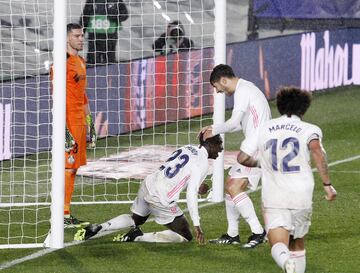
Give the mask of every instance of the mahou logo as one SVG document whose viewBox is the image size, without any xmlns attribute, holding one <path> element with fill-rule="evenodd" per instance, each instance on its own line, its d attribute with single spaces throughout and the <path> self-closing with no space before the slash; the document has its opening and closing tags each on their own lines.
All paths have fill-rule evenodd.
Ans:
<svg viewBox="0 0 360 273">
<path fill-rule="evenodd" d="M 360 84 L 360 44 L 352 44 L 352 60 L 350 60 L 349 49 L 348 43 L 345 43 L 343 46 L 338 44 L 330 45 L 329 40 L 329 31 L 325 31 L 323 37 L 324 47 L 318 48 L 316 46 L 316 33 L 310 33 L 302 34 L 301 41 L 301 88 L 310 91 L 335 87 L 353 84 Z M 349 77 L 348 69 L 351 61 L 352 68 L 352 76 Z"/>
<path fill-rule="evenodd" d="M 10 148 L 10 125 L 11 109 L 11 105 L 9 104 L 4 104 L 0 103 L 0 160 L 10 159 L 11 155 Z"/>
</svg>

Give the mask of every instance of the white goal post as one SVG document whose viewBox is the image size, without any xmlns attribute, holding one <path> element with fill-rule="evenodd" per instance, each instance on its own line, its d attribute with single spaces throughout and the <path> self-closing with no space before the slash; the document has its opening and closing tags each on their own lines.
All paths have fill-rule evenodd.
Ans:
<svg viewBox="0 0 360 273">
<path fill-rule="evenodd" d="M 190 0 L 159 1 L 155 0 L 121 1 L 126 7 L 126 16 L 109 10 L 114 6 L 106 6 L 107 14 L 102 14 L 104 7 L 87 6 L 92 1 L 80 0 L 30 0 L 0 1 L 0 12 L 6 25 L 1 31 L 3 43 L 0 48 L 1 67 L 0 124 L 0 191 L 0 248 L 20 248 L 43 247 L 46 239 L 46 247 L 63 248 L 64 241 L 63 214 L 64 190 L 64 151 L 66 60 L 66 24 L 71 22 L 85 24 L 85 45 L 81 56 L 89 60 L 87 68 L 88 98 L 98 137 L 97 148 L 87 150 L 88 164 L 79 169 L 72 201 L 72 205 L 130 203 L 135 199 L 138 186 L 144 176 L 155 169 L 178 147 L 188 143 L 196 144 L 199 129 L 209 124 L 223 122 L 225 114 L 225 95 L 216 94 L 209 82 L 210 73 L 215 64 L 226 63 L 226 1 Z M 223 202 L 224 158 L 222 154 L 214 164 L 212 174 L 209 179 L 213 189 L 210 202 Z M 54 64 L 54 82 L 52 94 L 49 76 L 49 66 Z M 173 33 L 180 34 L 182 44 L 178 46 Z M 119 0 L 107 0 L 111 5 Z M 124 8 L 117 9 L 124 13 Z M 118 20 L 115 26 L 113 20 Z"/>
</svg>

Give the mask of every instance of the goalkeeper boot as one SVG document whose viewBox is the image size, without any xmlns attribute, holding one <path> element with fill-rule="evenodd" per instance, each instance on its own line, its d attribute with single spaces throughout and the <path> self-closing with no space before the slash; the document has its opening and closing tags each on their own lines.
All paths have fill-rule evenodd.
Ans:
<svg viewBox="0 0 360 273">
<path fill-rule="evenodd" d="M 84 221 L 82 221 L 78 219 L 72 215 L 70 213 L 69 217 L 64 217 L 64 228 L 81 228 L 82 226 L 86 226 L 90 224 L 90 222 Z"/>
<path fill-rule="evenodd" d="M 248 238 L 248 242 L 246 244 L 242 245 L 242 248 L 248 249 L 257 247 L 260 244 L 266 241 L 266 233 L 264 230 L 264 232 L 260 234 L 256 234 L 254 233 Z"/>
<path fill-rule="evenodd" d="M 232 237 L 227 234 L 223 234 L 222 236 L 216 239 L 213 239 L 209 240 L 209 243 L 216 244 L 239 244 L 240 242 L 240 240 L 239 235 Z"/>
<path fill-rule="evenodd" d="M 143 233 L 139 227 L 135 227 L 131 229 L 126 233 L 122 234 L 119 234 L 113 238 L 113 241 L 126 242 L 132 242 L 138 237 L 143 235 Z"/>
<path fill-rule="evenodd" d="M 87 240 L 96 235 L 102 228 L 102 226 L 98 224 L 90 224 L 84 228 L 77 231 L 74 237 L 75 242 L 76 241 L 80 241 Z"/>
</svg>

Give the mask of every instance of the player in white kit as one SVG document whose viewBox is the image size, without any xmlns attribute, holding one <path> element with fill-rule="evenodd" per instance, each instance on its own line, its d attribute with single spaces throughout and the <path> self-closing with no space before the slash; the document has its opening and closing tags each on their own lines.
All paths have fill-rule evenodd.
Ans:
<svg viewBox="0 0 360 273">
<path fill-rule="evenodd" d="M 225 123 L 217 124 L 203 128 L 201 131 L 206 137 L 224 133 L 243 130 L 245 138 L 241 144 L 240 150 L 247 154 L 254 155 L 258 152 L 251 147 L 255 146 L 251 143 L 257 138 L 259 126 L 271 118 L 271 112 L 267 100 L 262 92 L 252 83 L 243 79 L 236 77 L 231 67 L 227 65 L 221 64 L 215 67 L 212 72 L 210 78 L 210 82 L 215 88 L 217 93 L 224 93 L 228 96 L 234 95 L 234 104 L 231 117 Z M 247 189 L 255 190 L 257 188 L 261 175 L 260 169 L 246 167 L 236 163 L 229 172 L 229 176 L 225 182 L 225 202 L 228 225 L 228 231 L 217 239 L 210 240 L 210 243 L 229 244 L 240 244 L 239 231 L 239 216 L 243 217 L 249 225 L 252 232 L 252 234 L 248 239 L 247 243 L 242 246 L 245 248 L 253 248 L 263 242 L 266 234 L 258 219 L 252 202 L 246 192 Z"/>
<path fill-rule="evenodd" d="M 259 150 L 258 161 L 249 155 L 239 155 L 238 162 L 251 167 L 260 163 L 262 174 L 262 202 L 265 226 L 271 249 L 272 256 L 276 263 L 286 272 L 292 272 L 301 273 L 305 272 L 306 263 L 304 243 L 304 237 L 308 232 L 311 223 L 312 205 L 312 199 L 314 187 L 314 179 L 311 167 L 311 154 L 321 177 L 326 195 L 326 199 L 330 201 L 335 200 L 336 192 L 330 182 L 325 151 L 321 145 L 322 131 L 318 126 L 300 120 L 310 106 L 311 98 L 309 93 L 294 87 L 283 87 L 277 94 L 277 107 L 282 117 L 270 120 L 260 127 L 257 144 Z"/>
<path fill-rule="evenodd" d="M 124 214 L 100 225 L 94 224 L 88 226 L 78 231 L 73 239 L 78 240 L 86 240 L 101 232 L 120 229 L 128 227 L 132 227 L 129 232 L 115 236 L 114 241 L 128 242 L 133 241 L 160 242 L 186 242 L 192 240 L 192 234 L 187 220 L 177 203 L 180 197 L 180 193 L 186 189 L 186 197 L 188 210 L 193 223 L 196 239 L 200 245 L 205 243 L 204 235 L 200 226 L 200 219 L 198 209 L 198 193 L 205 194 L 209 188 L 203 182 L 207 175 L 208 171 L 208 158 L 215 160 L 223 149 L 221 135 L 216 135 L 203 141 L 202 135 L 200 138 L 200 146 L 191 145 L 187 145 L 177 149 L 159 169 L 145 178 L 140 187 L 136 198 L 131 208 L 133 215 Z M 169 230 L 158 232 L 144 233 L 140 230 L 139 226 L 145 223 L 150 215 L 154 215 L 156 223 L 166 226 Z"/>
</svg>

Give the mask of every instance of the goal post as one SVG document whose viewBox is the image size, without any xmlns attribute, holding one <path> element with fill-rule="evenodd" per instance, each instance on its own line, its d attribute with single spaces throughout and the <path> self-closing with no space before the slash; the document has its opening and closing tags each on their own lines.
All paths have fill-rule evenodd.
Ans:
<svg viewBox="0 0 360 273">
<path fill-rule="evenodd" d="M 226 1 L 215 1 L 215 6 L 214 13 L 215 17 L 214 24 L 214 65 L 222 64 L 226 64 Z M 215 161 L 214 165 L 213 180 L 213 189 L 212 202 L 219 202 L 223 201 L 224 197 L 224 150 Z M 214 124 L 223 123 L 225 120 L 225 94 L 218 94 L 214 93 L 214 109 L 213 118 Z M 222 136 L 225 147 L 225 137 L 223 133 Z"/>
<path fill-rule="evenodd" d="M 54 25 L 54 35 L 53 64 L 53 116 L 52 155 L 52 163 L 51 167 L 52 171 L 51 184 L 51 224 L 50 241 L 49 246 L 52 248 L 62 248 L 64 244 L 64 194 L 65 176 L 64 171 L 65 167 L 64 158 L 65 129 L 66 101 L 66 44 L 67 46 L 66 38 L 67 36 L 66 31 L 66 15 L 67 5 L 66 1 L 58 1 L 54 0 Z"/>
<path fill-rule="evenodd" d="M 1 67 L 0 104 L 0 156 L 0 248 L 43 247 L 46 240 L 46 247 L 62 248 L 70 233 L 63 228 L 65 96 L 66 70 L 66 23 L 88 20 L 85 30 L 85 45 L 81 56 L 90 61 L 87 66 L 87 94 L 98 137 L 96 149 L 87 149 L 88 164 L 78 169 L 72 203 L 79 218 L 87 221 L 84 206 L 90 205 L 100 212 L 102 204 L 129 204 L 135 199 L 138 187 L 145 176 L 161 165 L 175 149 L 183 145 L 198 143 L 197 134 L 202 127 L 224 121 L 225 97 L 216 93 L 208 80 L 214 64 L 225 63 L 226 50 L 225 1 L 163 1 L 149 0 L 135 1 L 123 0 L 127 14 L 118 15 L 115 11 L 111 11 L 110 17 L 119 19 L 117 25 L 108 18 L 109 14 L 101 14 L 102 9 L 109 13 L 114 6 L 100 7 L 89 12 L 85 10 L 87 3 L 97 1 L 75 0 L 21 0 L 16 1 L 0 1 L 0 10 L 11 11 L 2 17 L 6 25 L 1 33 L 4 42 L 0 48 Z M 207 179 L 213 188 L 211 202 L 223 201 L 223 155 L 216 162 Z M 54 85 L 52 94 L 49 73 L 50 64 L 54 64 Z M 181 47 L 174 38 L 175 33 L 181 36 Z M 165 42 L 161 47 L 156 42 Z M 124 8 L 116 7 L 124 13 Z"/>
</svg>

